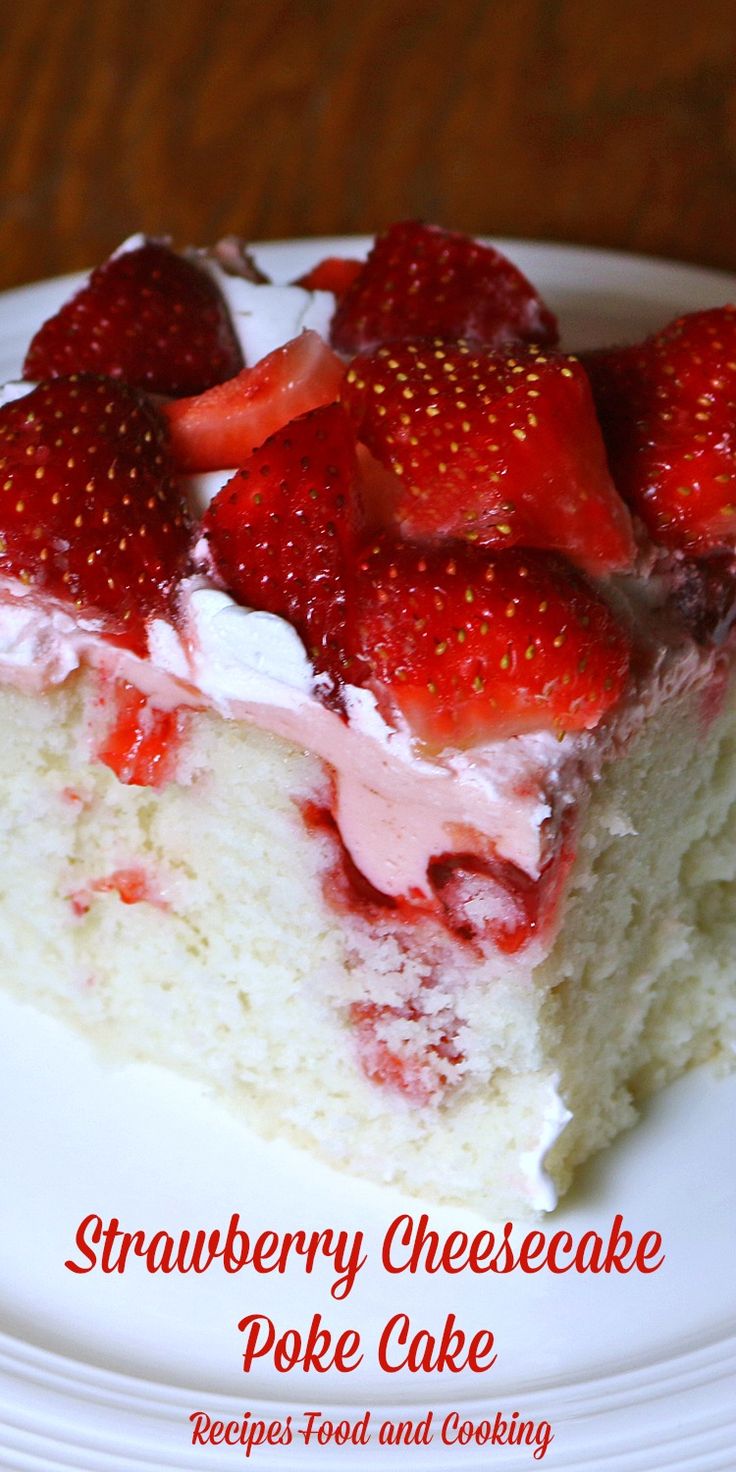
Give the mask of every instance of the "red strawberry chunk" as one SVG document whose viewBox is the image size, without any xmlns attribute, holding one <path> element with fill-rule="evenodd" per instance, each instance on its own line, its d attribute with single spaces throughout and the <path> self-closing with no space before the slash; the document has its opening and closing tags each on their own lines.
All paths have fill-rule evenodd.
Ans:
<svg viewBox="0 0 736 1472">
<path fill-rule="evenodd" d="M 516 342 L 556 343 L 558 337 L 556 319 L 521 272 L 497 250 L 464 235 L 414 221 L 395 224 L 377 238 L 366 263 L 340 301 L 332 325 L 332 341 L 337 350 L 348 356 L 396 339 L 434 337 L 495 346 Z"/>
<path fill-rule="evenodd" d="M 145 396 L 121 383 L 88 375 L 54 379 L 0 409 L 0 571 L 76 604 L 85 613 L 105 615 L 107 630 L 140 645 L 142 626 L 149 615 L 166 610 L 173 588 L 186 563 L 190 536 L 187 514 L 173 474 L 165 423 Z"/>
<path fill-rule="evenodd" d="M 298 278 L 294 284 L 311 291 L 320 290 L 331 292 L 340 300 L 363 269 L 363 263 L 357 260 L 338 257 L 328 257 L 320 262 L 304 275 Z"/>
<path fill-rule="evenodd" d="M 113 771 L 122 784 L 160 788 L 174 778 L 176 761 L 183 733 L 183 716 L 180 710 L 163 710 L 154 706 L 146 695 L 128 681 L 116 680 L 112 693 L 114 720 L 97 751 L 97 759 Z"/>
<path fill-rule="evenodd" d="M 173 401 L 164 408 L 170 427 L 173 454 L 178 467 L 183 471 L 193 472 L 240 466 L 267 438 L 294 418 L 313 409 L 332 402 L 337 398 L 344 373 L 344 365 L 315 332 L 307 330 L 225 383 L 212 388 L 200 396 Z"/>
<path fill-rule="evenodd" d="M 352 667 L 347 648 L 345 625 L 350 560 L 358 526 L 355 440 L 349 418 L 341 405 L 332 404 L 303 415 L 269 438 L 249 459 L 213 500 L 202 523 L 218 573 L 234 596 L 245 604 L 283 616 L 293 622 L 319 671 L 328 672 L 336 682 L 349 676 Z"/>
<path fill-rule="evenodd" d="M 641 345 L 586 354 L 584 362 L 590 376 L 614 478 L 622 495 L 640 516 L 655 542 L 698 556 L 736 546 L 736 307 L 729 306 L 681 317 Z"/>
<path fill-rule="evenodd" d="M 520 348 L 510 355 L 435 342 L 393 344 L 354 359 L 347 373 L 341 395 L 354 420 L 360 440 L 396 479 L 381 496 L 383 520 L 411 539 L 461 538 L 492 547 L 519 544 L 560 550 L 585 567 L 601 572 L 629 566 L 635 553 L 629 512 L 612 484 L 586 373 L 575 358 Z"/>
<path fill-rule="evenodd" d="M 88 371 L 120 379 L 151 392 L 164 395 L 195 394 L 238 373 L 244 362 L 222 294 L 206 271 L 160 242 L 149 241 L 139 247 L 116 254 L 93 272 L 85 286 L 38 330 L 29 347 L 24 366 L 24 378 L 35 380 Z"/>
<path fill-rule="evenodd" d="M 531 729 L 580 730 L 594 727 L 623 692 L 629 665 L 630 641 L 609 608 L 573 570 L 549 555 L 515 550 L 490 554 L 462 543 L 427 548 L 398 540 L 384 532 L 368 545 L 359 560 L 352 635 L 370 670 L 366 679 L 389 720 L 399 712 L 415 733 L 434 750 L 449 745 L 465 746 Z"/>
</svg>

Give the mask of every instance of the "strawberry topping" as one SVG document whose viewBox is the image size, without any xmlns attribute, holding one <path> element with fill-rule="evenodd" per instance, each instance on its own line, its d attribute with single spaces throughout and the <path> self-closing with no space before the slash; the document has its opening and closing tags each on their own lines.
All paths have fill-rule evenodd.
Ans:
<svg viewBox="0 0 736 1472">
<path fill-rule="evenodd" d="M 440 338 L 496 346 L 516 342 L 556 343 L 557 327 L 555 318 L 520 271 L 498 251 L 467 236 L 414 221 L 395 224 L 378 237 L 362 269 L 339 302 L 332 324 L 332 341 L 337 350 L 349 356 L 399 338 Z"/>
<path fill-rule="evenodd" d="M 356 678 L 357 666 L 351 661 L 346 634 L 346 611 L 348 580 L 359 517 L 355 492 L 356 460 L 354 436 L 346 410 L 336 403 L 303 415 L 269 438 L 215 497 L 202 523 L 218 573 L 236 598 L 247 604 L 289 618 L 301 636 L 318 670 L 329 673 L 335 681 Z"/>
<path fill-rule="evenodd" d="M 165 423 L 145 396 L 123 384 L 89 375 L 52 380 L 0 409 L 0 570 L 59 598 L 72 600 L 85 613 L 106 615 L 107 630 L 139 645 L 141 628 L 147 616 L 165 609 L 188 556 L 189 528 L 186 511 L 173 475 Z"/>
<path fill-rule="evenodd" d="M 24 378 L 35 380 L 88 371 L 120 379 L 151 392 L 166 395 L 195 394 L 238 373 L 244 362 L 222 294 L 206 271 L 159 242 L 149 241 L 137 248 L 120 252 L 95 270 L 84 287 L 38 330 L 31 343 L 24 364 Z"/>
<path fill-rule="evenodd" d="M 468 744 L 528 728 L 584 729 L 594 726 L 621 693 L 628 668 L 630 643 L 609 609 L 573 569 L 549 553 L 488 550 L 462 541 L 423 546 L 384 532 L 367 541 L 363 533 L 354 437 L 345 409 L 331 404 L 301 417 L 270 438 L 218 494 L 202 522 L 222 582 L 244 603 L 288 618 L 303 638 L 318 671 L 326 671 L 335 683 L 371 684 L 390 720 L 399 710 L 416 733 L 433 747 Z"/>
<path fill-rule="evenodd" d="M 338 397 L 344 370 L 343 364 L 315 332 L 307 330 L 225 383 L 214 387 L 198 397 L 177 400 L 166 405 L 164 411 L 169 421 L 173 454 L 179 469 L 192 472 L 239 466 L 272 434 L 294 418 L 313 409 L 332 402 Z"/>
<path fill-rule="evenodd" d="M 360 560 L 354 607 L 353 637 L 370 670 L 366 679 L 389 717 L 397 709 L 417 734 L 435 750 L 449 744 L 468 745 L 530 729 L 580 730 L 593 727 L 621 695 L 629 666 L 629 639 L 607 606 L 572 569 L 547 554 L 511 551 L 490 554 L 463 543 L 428 548 L 394 539 L 384 532 L 368 545 Z"/>
<path fill-rule="evenodd" d="M 614 478 L 620 492 L 644 522 L 654 541 L 698 556 L 736 546 L 736 307 L 728 306 L 683 316 L 641 345 L 589 353 L 584 360 L 591 379 Z"/>
<path fill-rule="evenodd" d="M 521 545 L 554 548 L 592 570 L 605 571 L 629 566 L 634 550 L 629 512 L 613 486 L 585 372 L 575 358 L 522 349 L 509 356 L 458 345 L 402 343 L 354 359 L 341 392 L 364 445 L 394 478 L 381 499 L 382 518 L 406 536 L 421 539 L 461 538 L 491 547 Z"/>
</svg>

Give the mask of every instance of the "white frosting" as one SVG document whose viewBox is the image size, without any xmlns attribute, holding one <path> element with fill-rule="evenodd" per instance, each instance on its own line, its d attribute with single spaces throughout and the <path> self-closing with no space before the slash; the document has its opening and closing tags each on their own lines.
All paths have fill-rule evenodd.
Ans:
<svg viewBox="0 0 736 1472">
<path fill-rule="evenodd" d="M 298 286 L 259 284 L 226 272 L 212 258 L 202 257 L 200 262 L 216 282 L 226 300 L 246 364 L 250 366 L 306 329 L 311 329 L 327 340 L 331 321 L 335 308 L 335 299 L 333 293 L 322 291 L 310 292 Z"/>
<path fill-rule="evenodd" d="M 249 719 L 317 753 L 335 770 L 336 815 L 344 841 L 359 868 L 374 885 L 389 895 L 428 894 L 427 865 L 429 858 L 455 849 L 484 847 L 492 840 L 496 851 L 536 875 L 542 860 L 541 828 L 550 811 L 543 789 L 566 760 L 568 742 L 560 743 L 547 733 L 524 736 L 470 753 L 454 753 L 444 762 L 419 756 L 407 732 L 388 726 L 369 691 L 347 688 L 348 723 L 319 700 L 314 672 L 295 630 L 285 620 L 241 607 L 202 577 L 186 580 L 180 598 L 182 637 L 164 620 L 156 620 L 150 634 L 150 665 L 193 688 L 224 717 Z"/>
<path fill-rule="evenodd" d="M 176 676 L 194 682 L 198 690 L 223 714 L 228 715 L 234 705 L 254 702 L 266 705 L 278 704 L 296 710 L 304 698 L 311 696 L 314 686 L 314 671 L 295 629 L 283 619 L 266 612 L 249 609 L 236 604 L 229 595 L 196 578 L 184 585 L 183 596 L 188 647 L 181 641 L 171 625 L 157 619 L 148 638 L 152 662 Z"/>
<path fill-rule="evenodd" d="M 20 381 L 12 381 L 0 386 L 0 407 L 20 399 L 32 391 L 36 385 L 32 382 Z"/>
<path fill-rule="evenodd" d="M 17 596 L 0 604 L 0 669 L 5 677 L 27 687 L 42 688 L 47 685 L 61 683 L 79 665 L 78 642 L 79 626 L 74 617 L 59 607 L 44 609 L 32 598 L 24 597 L 21 584 Z"/>
<path fill-rule="evenodd" d="M 193 473 L 181 476 L 180 481 L 183 493 L 195 517 L 200 518 L 219 491 L 232 477 L 236 472 L 235 467 L 221 470 Z"/>
<path fill-rule="evenodd" d="M 14 579 L 0 577 L 0 679 L 26 690 L 39 691 L 61 683 L 82 664 L 88 664 L 131 680 L 146 694 L 155 697 L 157 705 L 163 709 L 197 703 L 196 693 L 170 674 L 164 665 L 158 666 L 124 648 L 112 644 L 103 636 L 101 620 L 82 616 L 72 606 L 42 595 Z"/>
<path fill-rule="evenodd" d="M 555 1184 L 544 1167 L 546 1156 L 573 1116 L 558 1092 L 559 1079 L 557 1075 L 549 1084 L 548 1097 L 543 1109 L 542 1128 L 539 1142 L 534 1149 L 520 1153 L 520 1167 L 529 1184 L 529 1203 L 533 1210 L 548 1212 L 554 1210 L 558 1199 Z"/>
</svg>

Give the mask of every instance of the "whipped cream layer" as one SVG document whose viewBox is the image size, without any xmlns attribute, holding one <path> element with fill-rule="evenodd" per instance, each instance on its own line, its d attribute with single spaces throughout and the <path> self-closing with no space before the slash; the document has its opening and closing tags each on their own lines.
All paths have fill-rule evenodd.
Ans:
<svg viewBox="0 0 736 1472">
<path fill-rule="evenodd" d="M 296 285 L 269 285 L 251 282 L 242 277 L 225 272 L 214 260 L 205 257 L 200 260 L 217 284 L 227 304 L 246 365 L 250 366 L 303 331 L 311 329 L 327 340 L 331 321 L 335 308 L 335 296 L 327 291 L 308 291 Z"/>
<path fill-rule="evenodd" d="M 345 844 L 359 869 L 377 889 L 390 896 L 430 897 L 427 869 L 431 860 L 445 854 L 466 852 L 507 860 L 536 880 L 555 846 L 564 815 L 580 801 L 608 756 L 623 748 L 662 702 L 684 691 L 709 686 L 718 656 L 688 641 L 672 648 L 662 644 L 644 676 L 632 681 L 627 697 L 596 730 L 559 736 L 544 730 L 505 738 L 465 750 L 449 749 L 435 756 L 422 750 L 405 725 L 387 723 L 371 690 L 347 685 L 344 693 L 346 719 L 323 702 L 317 677 L 294 628 L 281 618 L 244 608 L 204 577 L 189 578 L 181 589 L 178 627 L 157 619 L 150 632 L 151 667 L 197 693 L 225 718 L 248 720 L 317 754 L 334 773 L 336 819 Z"/>
</svg>

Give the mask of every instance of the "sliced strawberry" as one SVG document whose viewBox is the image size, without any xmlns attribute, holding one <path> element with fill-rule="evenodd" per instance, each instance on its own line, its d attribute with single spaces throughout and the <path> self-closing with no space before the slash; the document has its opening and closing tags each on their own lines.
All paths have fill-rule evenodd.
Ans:
<svg viewBox="0 0 736 1472">
<path fill-rule="evenodd" d="M 590 376 L 614 478 L 622 495 L 640 516 L 655 541 L 697 556 L 736 546 L 736 307 L 730 306 L 683 316 L 641 345 L 586 354 L 583 361 Z"/>
<path fill-rule="evenodd" d="M 363 268 L 340 301 L 332 325 L 332 341 L 337 350 L 347 355 L 370 350 L 383 343 L 404 338 L 440 338 L 496 346 L 515 342 L 556 343 L 558 336 L 556 319 L 521 272 L 498 251 L 467 236 L 410 220 L 394 225 L 378 237 Z"/>
<path fill-rule="evenodd" d="M 359 560 L 351 634 L 369 667 L 367 682 L 390 720 L 398 710 L 416 734 L 435 750 L 447 745 L 465 746 L 531 729 L 579 730 L 594 727 L 623 691 L 629 664 L 629 640 L 607 606 L 571 568 L 550 555 L 514 550 L 490 554 L 462 543 L 440 547 L 423 547 L 394 539 L 384 532 L 368 545 Z"/>
<path fill-rule="evenodd" d="M 36 380 L 86 371 L 121 379 L 150 392 L 165 395 L 195 394 L 238 373 L 244 362 L 223 297 L 207 272 L 160 242 L 149 241 L 139 247 L 116 254 L 93 272 L 85 286 L 38 330 L 29 347 L 24 366 L 24 378 Z"/>
<path fill-rule="evenodd" d="M 106 615 L 110 633 L 122 633 L 138 644 L 146 617 L 167 607 L 169 596 L 187 560 L 190 534 L 187 515 L 172 469 L 165 423 L 145 395 L 121 383 L 88 374 L 52 380 L 0 409 L 0 570 L 52 595 L 73 601 L 85 612 Z"/>
<path fill-rule="evenodd" d="M 339 404 L 318 408 L 291 422 L 261 446 L 213 500 L 202 522 L 217 570 L 231 593 L 245 604 L 289 618 L 299 632 L 318 670 L 328 672 L 336 682 L 350 676 L 345 626 L 349 570 L 358 523 L 355 440 L 348 415 Z"/>
<path fill-rule="evenodd" d="M 308 330 L 263 358 L 254 367 L 244 369 L 234 378 L 197 397 L 170 402 L 164 409 L 169 422 L 174 458 L 182 471 L 201 471 L 240 466 L 265 439 L 293 419 L 310 410 L 332 402 L 338 397 L 345 366 L 315 332 Z"/>
<path fill-rule="evenodd" d="M 332 292 L 339 301 L 355 280 L 363 268 L 363 263 L 357 260 L 338 257 L 328 257 L 317 264 L 308 272 L 296 280 L 294 284 L 311 291 L 320 290 Z"/>
<path fill-rule="evenodd" d="M 635 553 L 630 516 L 612 483 L 586 374 L 575 358 L 518 348 L 512 356 L 457 345 L 398 343 L 356 358 L 347 372 L 341 395 L 368 450 L 395 476 L 393 498 L 390 486 L 383 486 L 382 515 L 405 536 L 421 539 L 463 538 L 486 546 L 524 545 L 557 549 L 591 570 L 604 571 L 629 566 Z"/>
</svg>

